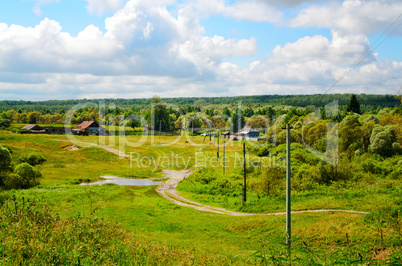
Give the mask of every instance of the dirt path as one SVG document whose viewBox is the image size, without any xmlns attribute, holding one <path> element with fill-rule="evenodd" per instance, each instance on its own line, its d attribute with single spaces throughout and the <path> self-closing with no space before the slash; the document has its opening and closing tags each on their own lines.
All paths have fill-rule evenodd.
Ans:
<svg viewBox="0 0 402 266">
<path fill-rule="evenodd" d="M 209 212 L 227 215 L 236 216 L 266 215 L 284 215 L 287 213 L 285 212 L 258 214 L 244 213 L 229 211 L 221 208 L 204 205 L 200 203 L 192 201 L 178 195 L 176 188 L 179 182 L 189 176 L 193 172 L 190 170 L 182 171 L 164 170 L 165 174 L 163 178 L 168 178 L 170 179 L 156 189 L 157 193 L 164 198 L 178 205 L 192 208 L 201 211 Z M 292 214 L 307 213 L 332 212 L 344 212 L 358 214 L 368 214 L 368 212 L 355 211 L 351 210 L 319 209 L 321 210 L 312 210 L 296 211 L 292 211 Z"/>
<path fill-rule="evenodd" d="M 129 158 L 131 156 L 129 155 L 128 155 L 122 152 L 115 148 L 108 146 L 98 146 L 98 147 L 115 154 L 117 155 L 125 158 Z"/>
</svg>

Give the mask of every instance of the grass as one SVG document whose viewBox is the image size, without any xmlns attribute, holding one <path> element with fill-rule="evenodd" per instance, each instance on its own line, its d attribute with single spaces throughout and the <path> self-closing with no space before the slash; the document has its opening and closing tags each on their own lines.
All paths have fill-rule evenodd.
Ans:
<svg viewBox="0 0 402 266">
<path fill-rule="evenodd" d="M 119 149 L 120 144 L 125 144 L 125 153 L 138 152 L 140 158 L 152 158 L 159 160 L 159 165 L 142 166 L 119 157 L 98 147 L 99 136 L 78 137 L 80 150 L 70 152 L 63 148 L 72 145 L 64 135 L 22 135 L 0 132 L 0 143 L 12 149 L 13 158 L 33 152 L 43 155 L 47 160 L 40 168 L 43 175 L 40 186 L 27 190 L 0 192 L 0 203 L 15 196 L 16 200 L 6 203 L 8 210 L 2 210 L 2 221 L 12 213 L 12 204 L 21 204 L 22 200 L 33 202 L 38 200 L 44 204 L 52 217 L 46 230 L 31 234 L 28 242 L 18 238 L 25 234 L 28 225 L 40 228 L 31 221 L 25 224 L 21 223 L 23 216 L 16 217 L 16 223 L 0 223 L 6 229 L 1 231 L 3 263 L 11 262 L 8 254 L 14 250 L 30 250 L 30 258 L 39 253 L 37 261 L 22 256 L 16 257 L 12 264 L 17 264 L 22 261 L 33 264 L 41 262 L 45 264 L 69 262 L 73 264 L 79 256 L 94 251 L 102 260 L 97 261 L 95 257 L 87 256 L 84 264 L 91 262 L 98 264 L 129 264 L 126 255 L 135 257 L 138 264 L 273 264 L 291 260 L 296 264 L 323 263 L 330 264 L 339 261 L 347 264 L 354 260 L 361 261 L 358 253 L 363 254 L 365 262 L 370 261 L 378 254 L 390 253 L 389 260 L 401 255 L 401 242 L 398 238 L 398 218 L 395 213 L 401 204 L 399 181 L 378 180 L 367 188 L 353 188 L 336 190 L 332 187 L 323 187 L 319 190 L 294 194 L 293 209 L 324 208 L 342 208 L 370 211 L 370 215 L 343 213 L 309 213 L 294 215 L 292 226 L 294 248 L 291 259 L 287 257 L 285 242 L 285 216 L 258 216 L 236 217 L 198 211 L 170 203 L 156 194 L 155 187 L 133 187 L 108 184 L 101 186 L 78 186 L 79 180 L 96 180 L 99 176 L 108 174 L 125 177 L 162 178 L 162 169 L 196 168 L 195 152 L 202 153 L 204 158 L 216 159 L 216 148 L 210 143 L 203 142 L 203 137 L 182 138 L 163 136 L 148 137 L 140 147 L 134 146 L 141 141 L 142 136 L 131 136 L 124 139 L 106 139 L 104 144 Z M 234 196 L 198 194 L 191 192 L 181 192 L 185 197 L 210 205 L 251 212 L 284 211 L 284 195 L 260 198 L 249 192 L 246 209 L 241 207 L 240 191 Z M 242 148 L 232 143 L 225 148 L 229 159 L 233 162 L 240 160 L 237 154 Z M 81 231 L 88 233 L 87 242 L 77 239 L 76 232 L 69 231 L 76 223 L 82 224 Z M 170 158 L 172 150 L 178 155 L 178 163 L 163 165 L 162 158 Z M 50 246 L 58 248 L 55 259 L 50 261 L 41 252 L 50 252 Z M 226 166 L 228 172 L 234 171 L 235 166 L 231 164 Z M 68 242 L 69 248 L 62 252 L 63 242 Z M 117 246 L 125 254 L 118 259 Z M 101 246 L 85 246 L 85 243 L 99 243 Z M 196 143 L 199 147 L 189 146 L 190 141 Z M 108 245 L 114 237 L 116 242 L 112 246 Z M 108 253 L 104 258 L 96 252 Z M 142 244 L 133 246 L 133 239 Z M 43 243 L 30 241 L 42 239 Z M 97 228 L 104 230 L 105 234 L 99 232 Z M 166 253 L 176 254 L 173 258 Z M 90 238 L 99 235 L 97 239 Z"/>
</svg>

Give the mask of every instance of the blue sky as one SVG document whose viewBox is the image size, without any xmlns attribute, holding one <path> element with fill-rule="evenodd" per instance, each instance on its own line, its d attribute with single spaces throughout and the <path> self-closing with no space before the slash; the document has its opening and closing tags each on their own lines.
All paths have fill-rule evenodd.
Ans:
<svg viewBox="0 0 402 266">
<path fill-rule="evenodd" d="M 256 95 L 269 94 L 303 94 L 324 93 L 359 58 L 364 58 L 353 71 L 329 92 L 336 93 L 351 93 L 397 94 L 402 86 L 402 2 L 395 0 L 348 0 L 344 1 L 264 0 L 183 0 L 179 1 L 167 0 L 1 0 L 0 19 L 0 100 L 33 100 L 89 98 L 130 98 L 159 96 L 164 97 Z M 379 46 L 369 53 L 365 52 L 390 25 L 390 30 L 378 40 Z M 386 39 L 387 34 L 393 30 L 392 34 Z"/>
</svg>

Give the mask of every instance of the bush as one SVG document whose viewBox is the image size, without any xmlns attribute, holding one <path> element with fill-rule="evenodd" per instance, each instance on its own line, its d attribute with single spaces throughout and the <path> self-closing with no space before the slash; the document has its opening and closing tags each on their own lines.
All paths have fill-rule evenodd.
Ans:
<svg viewBox="0 0 402 266">
<path fill-rule="evenodd" d="M 12 122 L 8 119 L 0 119 L 0 128 L 6 128 L 10 127 L 11 123 Z"/>
<path fill-rule="evenodd" d="M 370 139 L 370 144 L 369 149 L 371 152 L 379 154 L 383 156 L 391 156 L 394 152 L 393 147 L 393 143 L 396 142 L 396 135 L 395 131 L 392 126 L 388 126 L 382 127 L 380 126 L 373 129 Z"/>
<path fill-rule="evenodd" d="M 22 163 L 27 163 L 33 166 L 41 164 L 42 164 L 47 160 L 43 156 L 39 154 L 31 153 L 32 154 L 25 155 L 18 158 L 18 160 Z"/>
<path fill-rule="evenodd" d="M 5 184 L 8 189 L 25 189 L 33 187 L 39 184 L 40 183 L 36 180 L 41 177 L 41 173 L 29 164 L 27 163 L 23 163 L 16 166 L 13 173 L 9 174 L 4 181 Z"/>
<path fill-rule="evenodd" d="M 258 156 L 262 157 L 263 156 L 268 156 L 270 151 L 269 147 L 267 146 L 263 146 L 265 147 L 262 147 L 258 150 L 257 155 Z"/>
<path fill-rule="evenodd" d="M 374 121 L 375 124 L 380 124 L 380 120 L 375 116 L 373 115 L 368 116 L 366 119 L 364 119 L 365 122 Z"/>
<path fill-rule="evenodd" d="M 6 171 L 10 169 L 9 168 L 11 163 L 11 155 L 10 151 L 2 146 L 0 146 L 0 172 Z"/>
</svg>

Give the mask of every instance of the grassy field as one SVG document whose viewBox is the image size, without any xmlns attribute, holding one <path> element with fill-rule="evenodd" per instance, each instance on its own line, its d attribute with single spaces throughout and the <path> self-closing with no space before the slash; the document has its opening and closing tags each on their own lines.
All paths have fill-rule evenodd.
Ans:
<svg viewBox="0 0 402 266">
<path fill-rule="evenodd" d="M 96 180 L 103 175 L 139 178 L 162 178 L 164 169 L 179 169 L 190 168 L 196 170 L 203 166 L 216 163 L 216 148 L 202 137 L 184 137 L 132 136 L 124 138 L 76 137 L 74 144 L 80 148 L 74 151 L 67 151 L 72 144 L 66 135 L 20 135 L 0 131 L 0 144 L 11 149 L 14 159 L 32 152 L 42 154 L 47 160 L 40 168 L 43 175 L 40 186 L 27 190 L 5 191 L 0 194 L 2 200 L 15 198 L 14 202 L 31 201 L 36 200 L 47 206 L 55 216 L 63 217 L 60 228 L 67 228 L 81 216 L 84 230 L 90 230 L 91 219 L 107 219 L 102 228 L 107 233 L 99 235 L 99 245 L 108 245 L 107 238 L 116 235 L 118 247 L 124 247 L 126 254 L 137 254 L 137 264 L 147 263 L 154 264 L 281 264 L 291 261 L 295 264 L 315 263 L 331 265 L 337 262 L 347 264 L 371 261 L 378 264 L 401 260 L 401 217 L 396 213 L 401 204 L 401 181 L 382 180 L 370 187 L 348 188 L 323 187 L 315 192 L 293 194 L 293 210 L 329 208 L 368 211 L 369 215 L 334 212 L 326 213 L 308 213 L 293 215 L 292 220 L 293 247 L 292 258 L 288 257 L 285 245 L 285 216 L 266 216 L 260 215 L 241 217 L 235 217 L 197 211 L 190 208 L 178 206 L 158 196 L 154 187 L 133 187 L 112 185 L 94 186 L 79 186 L 79 182 Z M 183 196 L 211 205 L 249 212 L 273 212 L 285 210 L 285 199 L 283 195 L 271 198 L 249 193 L 246 207 L 241 207 L 240 191 L 229 197 L 188 192 L 181 192 Z M 229 162 L 224 170 L 228 173 L 236 170 L 236 163 L 240 161 L 241 146 L 232 142 L 225 147 Z M 0 257 L 5 262 L 7 247 L 15 247 L 19 242 L 18 237 L 3 235 L 7 241 L 1 242 Z M 132 159 L 122 158 L 98 146 L 111 146 L 132 155 Z M 118 257 L 111 248 L 97 247 L 112 254 L 99 263 L 108 264 Z M 170 254 L 166 260 L 149 260 L 151 254 Z M 77 249 L 79 241 L 71 244 L 72 251 Z M 24 246 L 40 247 L 36 243 L 29 243 Z M 140 244 L 133 244 L 133 239 L 138 239 Z M 64 254 L 65 259 L 72 258 L 70 254 Z M 63 237 L 74 238 L 72 233 Z M 126 263 L 128 259 L 115 262 Z M 90 264 L 90 258 L 83 264 Z M 56 243 L 62 246 L 62 240 Z M 51 221 L 53 226 L 58 223 Z"/>
</svg>

